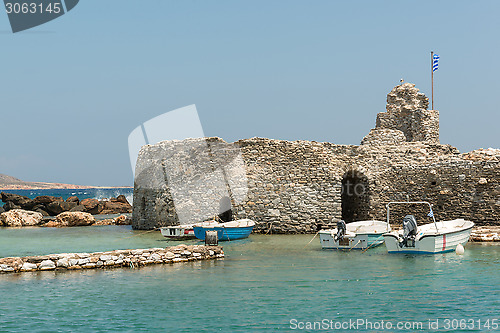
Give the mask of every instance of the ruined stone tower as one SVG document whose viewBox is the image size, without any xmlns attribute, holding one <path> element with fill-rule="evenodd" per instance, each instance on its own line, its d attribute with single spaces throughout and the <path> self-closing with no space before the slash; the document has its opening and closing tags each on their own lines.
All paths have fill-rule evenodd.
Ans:
<svg viewBox="0 0 500 333">
<path fill-rule="evenodd" d="M 414 84 L 406 83 L 395 87 L 387 96 L 386 112 L 378 113 L 376 122 L 376 126 L 365 139 L 371 141 L 379 141 L 392 144 L 404 142 L 418 142 L 439 143 L 439 112 L 436 110 L 427 110 L 429 103 L 429 99 L 416 88 Z"/>
<path fill-rule="evenodd" d="M 228 143 L 219 138 L 194 139 L 143 146 L 137 164 L 134 192 L 133 227 L 137 229 L 149 229 L 161 226 L 179 224 L 180 208 L 184 221 L 187 215 L 194 223 L 203 218 L 198 205 L 193 205 L 189 198 L 184 198 L 180 204 L 175 204 L 173 187 L 202 181 L 209 191 L 199 191 L 199 187 L 185 185 L 208 203 L 214 200 L 214 196 L 229 189 L 234 218 L 251 218 L 256 221 L 255 232 L 294 233 L 314 232 L 320 227 L 332 225 L 339 219 L 350 221 L 369 219 L 385 220 L 385 206 L 389 201 L 424 200 L 434 205 L 434 214 L 437 219 L 465 218 L 479 224 L 496 224 L 500 215 L 500 149 L 483 149 L 461 154 L 453 146 L 439 143 L 439 113 L 435 110 L 428 110 L 428 98 L 410 83 L 396 86 L 387 96 L 386 112 L 378 113 L 376 125 L 358 146 L 309 141 L 290 141 L 255 138 Z M 171 165 L 185 166 L 188 156 L 196 156 L 197 161 L 207 156 L 213 170 L 225 170 L 226 185 L 220 186 L 212 175 L 193 165 L 172 170 Z M 236 150 L 241 158 L 241 165 L 226 165 L 227 154 Z M 416 213 L 418 222 L 426 219 L 427 210 Z M 192 147 L 179 153 L 171 148 L 180 146 Z M 198 148 L 207 146 L 214 147 L 208 155 Z M 240 192 L 235 184 L 247 184 L 247 190 Z M 392 222 L 397 222 L 404 212 L 396 212 Z M 173 173 L 179 174 L 174 182 L 167 176 Z M 234 193 L 241 193 L 237 199 Z"/>
</svg>

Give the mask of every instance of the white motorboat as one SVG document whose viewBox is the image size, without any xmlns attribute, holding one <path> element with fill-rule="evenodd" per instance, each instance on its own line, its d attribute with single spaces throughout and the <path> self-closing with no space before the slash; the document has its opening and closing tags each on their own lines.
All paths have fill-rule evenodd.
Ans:
<svg viewBox="0 0 500 333">
<path fill-rule="evenodd" d="M 319 231 L 320 241 L 323 249 L 365 249 L 377 246 L 383 244 L 383 234 L 389 232 L 391 229 L 389 224 L 382 221 L 371 220 L 367 221 L 360 221 L 348 223 L 347 224 L 343 221 L 339 221 L 337 224 L 337 228 L 323 230 Z"/>
<path fill-rule="evenodd" d="M 192 239 L 196 238 L 194 232 L 193 225 L 176 225 L 178 226 L 173 226 L 161 227 L 160 230 L 162 235 L 167 238 L 172 239 Z"/>
<path fill-rule="evenodd" d="M 431 204 L 427 202 L 391 202 L 387 204 L 387 222 L 389 222 L 390 209 L 390 205 L 397 204 L 425 204 L 429 206 L 430 211 L 428 216 L 432 218 L 434 222 L 418 226 L 414 216 L 410 215 L 404 216 L 402 229 L 384 234 L 384 238 L 387 249 L 389 253 L 430 253 L 430 254 L 454 251 L 460 243 L 463 247 L 468 242 L 474 223 L 463 219 L 458 219 L 436 222 Z"/>
</svg>

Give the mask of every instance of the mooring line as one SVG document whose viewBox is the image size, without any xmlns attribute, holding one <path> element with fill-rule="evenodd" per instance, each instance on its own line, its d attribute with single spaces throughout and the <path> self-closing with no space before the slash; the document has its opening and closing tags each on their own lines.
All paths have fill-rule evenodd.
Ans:
<svg viewBox="0 0 500 333">
<path fill-rule="evenodd" d="M 360 240 L 362 239 L 358 240 L 358 242 L 347 251 L 349 252 L 362 241 Z"/>
<path fill-rule="evenodd" d="M 309 242 L 310 243 L 308 243 L 303 247 L 305 248 L 312 242 L 319 233 L 321 231 L 318 231 L 314 236 Z"/>
<path fill-rule="evenodd" d="M 380 236 L 376 239 L 375 240 L 373 243 L 364 250 L 360 253 L 363 253 L 367 251 L 367 250 L 373 246 L 376 242 L 378 240 L 382 237 L 384 236 L 382 235 Z"/>
<path fill-rule="evenodd" d="M 270 226 L 268 230 L 265 234 L 266 235 L 270 232 L 274 221 L 271 221 Z"/>
</svg>

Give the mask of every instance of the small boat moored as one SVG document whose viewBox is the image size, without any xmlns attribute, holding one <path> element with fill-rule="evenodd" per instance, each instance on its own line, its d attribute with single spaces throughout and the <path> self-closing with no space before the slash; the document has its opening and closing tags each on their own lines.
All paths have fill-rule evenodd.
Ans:
<svg viewBox="0 0 500 333">
<path fill-rule="evenodd" d="M 249 219 L 239 219 L 241 220 L 229 221 L 231 222 L 218 223 L 214 221 L 203 222 L 193 225 L 194 233 L 197 238 L 201 240 L 205 240 L 205 236 L 207 231 L 217 231 L 217 237 L 219 241 L 229 241 L 246 238 L 249 236 L 253 229 L 255 222 Z"/>
<path fill-rule="evenodd" d="M 194 233 L 193 226 L 194 225 L 176 225 L 178 226 L 173 226 L 161 227 L 160 230 L 162 235 L 167 238 L 172 239 L 192 239 L 196 238 Z"/>
<path fill-rule="evenodd" d="M 429 206 L 430 211 L 428 216 L 433 218 L 433 223 L 430 223 L 418 226 L 414 215 L 406 215 L 403 220 L 403 229 L 384 234 L 384 238 L 387 249 L 389 253 L 426 253 L 431 254 L 449 252 L 455 250 L 460 243 L 463 247 L 468 242 L 471 231 L 474 225 L 473 222 L 462 219 L 436 222 L 431 204 L 427 202 L 391 202 L 387 204 L 387 222 L 389 222 L 390 204 L 425 204 Z"/>
<path fill-rule="evenodd" d="M 360 249 L 362 250 L 380 245 L 383 243 L 383 234 L 391 230 L 389 224 L 385 222 L 373 220 L 352 222 L 347 224 L 342 220 L 337 223 L 337 228 L 333 229 L 327 229 L 319 231 L 320 241 L 323 249 Z"/>
</svg>

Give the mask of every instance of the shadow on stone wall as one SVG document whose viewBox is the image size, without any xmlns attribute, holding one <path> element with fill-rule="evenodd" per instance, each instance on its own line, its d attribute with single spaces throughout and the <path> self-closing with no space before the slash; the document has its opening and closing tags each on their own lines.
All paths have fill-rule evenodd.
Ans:
<svg viewBox="0 0 500 333">
<path fill-rule="evenodd" d="M 342 213 L 342 219 L 348 223 L 356 221 L 366 220 L 370 219 L 369 213 L 370 209 L 370 205 L 369 184 L 367 176 L 356 170 L 349 170 L 344 175 L 342 179 L 342 195 L 341 199 Z"/>
</svg>

